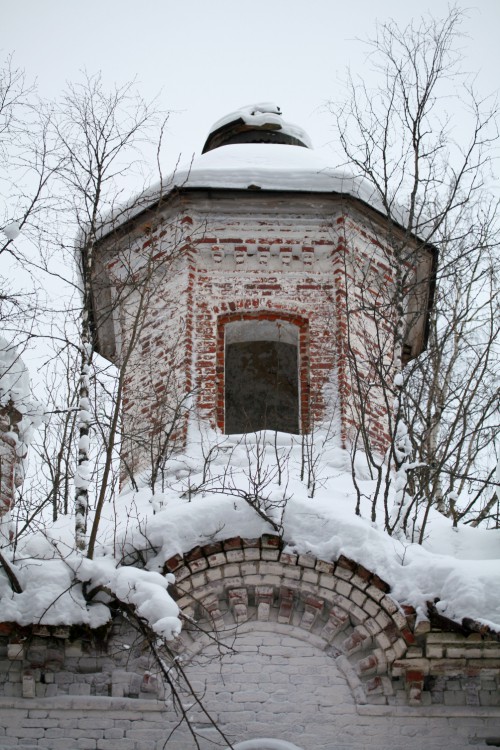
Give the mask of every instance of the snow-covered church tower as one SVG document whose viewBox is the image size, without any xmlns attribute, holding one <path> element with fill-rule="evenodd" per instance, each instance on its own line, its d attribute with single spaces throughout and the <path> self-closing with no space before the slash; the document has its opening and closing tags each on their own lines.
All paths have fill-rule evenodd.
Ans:
<svg viewBox="0 0 500 750">
<path fill-rule="evenodd" d="M 368 185 L 346 173 L 330 169 L 316 153 L 303 129 L 283 121 L 279 108 L 269 103 L 244 108 L 218 121 L 210 131 L 201 156 L 131 204 L 126 211 L 110 219 L 95 250 L 93 289 L 97 351 L 121 367 L 125 378 L 123 462 L 131 474 L 161 459 L 183 435 L 188 411 L 226 434 L 245 433 L 268 429 L 300 435 L 327 424 L 343 446 L 362 437 L 381 454 L 389 442 L 385 388 L 403 362 L 419 354 L 425 345 L 427 312 L 432 300 L 433 249 L 409 234 L 386 215 L 383 206 Z M 397 263 L 401 264 L 400 248 L 405 248 L 405 300 L 397 300 Z"/>
<path fill-rule="evenodd" d="M 9 577 L 0 571 L 0 749 L 78 747 L 82 750 L 393 750 L 457 750 L 500 745 L 500 658 L 498 560 L 486 559 L 495 539 L 469 527 L 458 536 L 450 523 L 431 508 L 439 542 L 421 545 L 387 534 L 372 513 L 379 486 L 363 462 L 363 450 L 383 454 L 390 442 L 391 412 L 402 365 L 425 347 L 435 259 L 434 249 L 405 230 L 405 215 L 395 206 L 384 206 L 365 182 L 325 166 L 302 130 L 283 121 L 277 106 L 267 104 L 244 108 L 213 125 L 201 156 L 109 218 L 93 250 L 92 313 L 97 350 L 119 367 L 123 392 L 122 465 L 125 477 L 140 477 L 102 508 L 97 544 L 91 556 L 69 549 L 65 526 L 44 529 L 23 536 Z M 12 496 L 16 440 L 10 436 L 0 455 Z M 23 406 L 10 385 L 1 406 Z M 468 534 L 476 536 L 479 555 L 469 560 Z M 382 516 L 397 492 L 383 499 Z M 11 428 L 0 408 L 0 427 Z M 443 554 L 443 544 L 458 554 Z"/>
</svg>

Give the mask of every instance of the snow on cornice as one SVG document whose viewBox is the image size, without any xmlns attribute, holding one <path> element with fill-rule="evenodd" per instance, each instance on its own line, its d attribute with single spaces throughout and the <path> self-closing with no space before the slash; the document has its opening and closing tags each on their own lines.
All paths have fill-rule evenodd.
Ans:
<svg viewBox="0 0 500 750">
<path fill-rule="evenodd" d="M 382 206 L 369 183 L 345 171 L 334 169 L 325 162 L 322 156 L 314 150 L 279 144 L 249 144 L 227 145 L 204 154 L 194 160 L 190 169 L 179 171 L 174 177 L 175 187 L 196 188 L 207 187 L 211 188 L 280 190 L 348 194 L 361 199 L 381 210 Z"/>
<path fill-rule="evenodd" d="M 280 144 L 249 143 L 224 145 L 196 157 L 189 163 L 181 166 L 166 179 L 153 185 L 120 208 L 113 211 L 102 223 L 99 238 L 104 237 L 178 190 L 208 189 L 280 191 L 336 194 L 358 199 L 383 214 L 388 215 L 384 205 L 374 186 L 365 179 L 333 167 L 326 162 L 321 154 L 312 149 Z M 394 205 L 391 211 L 391 219 L 404 226 L 407 212 L 400 206 Z"/>
</svg>

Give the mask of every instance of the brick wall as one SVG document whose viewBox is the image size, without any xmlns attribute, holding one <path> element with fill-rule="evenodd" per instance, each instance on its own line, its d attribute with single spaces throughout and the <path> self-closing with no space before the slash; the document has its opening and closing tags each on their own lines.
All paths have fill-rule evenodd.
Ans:
<svg viewBox="0 0 500 750">
<path fill-rule="evenodd" d="M 344 690 L 336 685 L 334 674 L 314 691 L 310 672 L 296 672 L 296 680 L 303 683 L 303 691 L 291 689 L 287 692 L 291 701 L 258 702 L 261 719 L 248 723 L 248 713 L 243 702 L 234 713 L 234 742 L 261 737 L 270 737 L 291 742 L 302 750 L 398 750 L 405 748 L 412 750 L 466 750 L 498 746 L 498 715 L 478 720 L 471 710 L 463 709 L 455 712 L 432 709 L 418 713 L 403 707 L 392 710 L 390 715 L 371 706 L 349 707 Z M 197 747 L 184 729 L 177 729 L 165 746 L 166 738 L 175 727 L 171 714 L 162 703 L 125 699 L 72 697 L 67 699 L 52 699 L 50 703 L 39 700 L 0 699 L 1 724 L 0 729 L 0 748 L 26 750 L 45 748 L 52 750 L 135 750 L 193 750 Z M 198 724 L 201 735 L 198 741 L 200 750 L 212 750 L 225 747 L 214 732 Z M 227 689 L 218 704 L 221 710 L 231 693 Z M 317 729 L 314 733 L 304 730 L 303 721 Z M 331 706 L 325 706 L 321 694 L 331 697 Z"/>
<path fill-rule="evenodd" d="M 153 466 L 168 456 L 175 446 L 182 442 L 186 427 L 186 401 L 192 389 L 191 370 L 191 349 L 189 316 L 191 277 L 190 247 L 186 240 L 183 224 L 171 223 L 168 216 L 155 214 L 151 221 L 142 224 L 125 237 L 113 238 L 98 257 L 97 268 L 102 269 L 101 292 L 108 294 L 97 316 L 101 338 L 100 348 L 119 366 L 124 381 L 121 443 L 123 480 Z"/>
<path fill-rule="evenodd" d="M 390 439 L 390 412 L 394 400 L 393 379 L 401 367 L 403 329 L 411 332 L 427 308 L 426 285 L 421 281 L 418 305 L 415 296 L 403 303 L 395 295 L 394 228 L 388 229 L 380 218 L 370 220 L 355 206 L 332 197 L 199 190 L 186 193 L 156 214 L 152 223 L 136 225 L 99 251 L 97 265 L 112 285 L 109 320 L 113 319 L 116 360 L 125 371 L 124 430 L 126 440 L 123 455 L 131 469 L 151 465 L 151 456 L 161 450 L 161 437 L 168 433 L 172 445 L 186 433 L 179 415 L 179 404 L 197 405 L 197 415 L 224 430 L 224 327 L 227 322 L 250 319 L 295 321 L 300 328 L 300 421 L 303 430 L 335 423 L 343 446 L 357 441 L 358 446 L 384 454 Z M 134 335 L 136 340 L 130 357 L 124 356 Z M 408 282 L 415 272 L 407 262 Z M 103 336 L 108 324 L 99 324 Z"/>
<path fill-rule="evenodd" d="M 412 608 L 401 608 L 391 597 L 386 584 L 359 564 L 342 557 L 333 563 L 283 552 L 278 538 L 270 535 L 254 540 L 231 539 L 173 557 L 165 567 L 176 574 L 176 595 L 186 617 L 184 631 L 171 653 L 183 665 L 191 685 L 218 726 L 232 742 L 271 736 L 305 749 L 332 750 L 400 749 L 463 750 L 471 746 L 492 746 L 500 725 L 500 644 L 494 634 L 437 631 L 428 620 L 416 620 Z M 116 618 L 108 632 L 61 628 L 20 629 L 3 624 L 0 634 L 0 748 L 62 748 L 70 745 L 85 750 L 160 750 L 173 730 L 167 748 L 189 750 L 197 746 L 176 713 L 169 688 L 164 688 L 143 642 L 125 621 Z M 181 680 L 177 686 L 203 750 L 222 746 L 220 738 Z"/>
</svg>

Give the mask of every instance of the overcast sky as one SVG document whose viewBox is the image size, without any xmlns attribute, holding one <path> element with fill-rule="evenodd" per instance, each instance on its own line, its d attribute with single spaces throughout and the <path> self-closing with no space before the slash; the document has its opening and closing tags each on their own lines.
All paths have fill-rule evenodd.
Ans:
<svg viewBox="0 0 500 750">
<path fill-rule="evenodd" d="M 345 68 L 349 65 L 356 73 L 367 74 L 368 70 L 364 49 L 358 39 L 374 36 L 376 24 L 392 18 L 403 24 L 428 9 L 428 5 L 399 0 L 308 0 L 253 0 L 247 3 L 234 0 L 76 0 L 2 0 L 0 47 L 4 54 L 14 50 L 16 63 L 37 79 L 42 95 L 55 96 L 85 68 L 91 73 L 101 70 L 106 83 L 123 83 L 135 78 L 146 99 L 160 93 L 161 106 L 172 111 L 163 168 L 168 172 L 180 152 L 187 158 L 200 150 L 212 122 L 243 105 L 263 101 L 274 101 L 282 108 L 285 118 L 304 127 L 317 148 L 330 149 L 335 137 L 331 116 L 325 110 L 325 103 L 340 99 Z M 467 10 L 462 43 L 465 69 L 478 74 L 477 85 L 483 95 L 498 89 L 500 62 L 500 0 L 479 0 Z M 432 12 L 437 18 L 447 13 L 447 0 L 432 0 Z"/>
<path fill-rule="evenodd" d="M 336 136 L 332 117 L 325 104 L 342 100 L 346 66 L 366 78 L 370 73 L 365 49 L 359 40 L 375 36 L 376 23 L 394 19 L 402 26 L 429 9 L 427 5 L 401 0 L 308 0 L 252 0 L 248 2 L 233 0 L 77 0 L 0 0 L 0 56 L 13 52 L 16 65 L 25 68 L 29 79 L 36 78 L 42 97 L 55 99 L 70 81 L 77 81 L 83 68 L 92 74 L 101 70 L 105 85 L 122 84 L 135 79 L 146 100 L 158 95 L 161 108 L 172 111 L 162 161 L 163 175 L 172 170 L 181 152 L 185 161 L 200 152 L 212 123 L 245 104 L 274 100 L 281 108 L 286 119 L 303 127 L 331 165 L 340 165 L 335 148 Z M 464 69 L 477 75 L 477 90 L 484 96 L 498 90 L 500 63 L 500 0 L 478 0 L 466 12 L 461 43 Z M 440 18 L 448 13 L 448 0 L 432 0 L 432 14 Z M 124 185 L 124 196 L 142 188 L 134 179 Z M 46 289 L 55 282 L 52 277 L 43 281 Z"/>
</svg>

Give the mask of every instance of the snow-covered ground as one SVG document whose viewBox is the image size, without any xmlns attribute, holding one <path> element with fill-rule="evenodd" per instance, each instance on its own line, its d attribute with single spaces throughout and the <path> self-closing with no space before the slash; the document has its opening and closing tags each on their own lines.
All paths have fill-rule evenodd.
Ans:
<svg viewBox="0 0 500 750">
<path fill-rule="evenodd" d="M 315 459 L 314 494 L 307 485 L 308 469 L 303 463 L 301 437 L 269 432 L 227 437 L 205 430 L 192 429 L 187 450 L 167 463 L 162 486 L 153 493 L 144 475 L 139 491 L 126 490 L 107 505 L 100 529 L 98 550 L 92 562 L 74 551 L 73 518 L 61 517 L 58 522 L 21 540 L 13 565 L 24 592 L 14 595 L 4 575 L 0 573 L 0 612 L 3 621 L 101 625 L 110 617 L 105 604 L 85 604 L 81 589 L 82 581 L 90 581 L 91 586 L 102 585 L 141 609 L 158 632 L 169 637 L 178 632 L 177 608 L 167 592 L 168 581 L 159 572 L 167 559 L 201 544 L 237 536 L 252 538 L 276 531 L 245 498 L 259 495 L 259 509 L 279 526 L 288 550 L 313 555 L 324 560 L 335 560 L 341 553 L 361 563 L 391 584 L 391 595 L 401 604 L 408 603 L 425 613 L 426 602 L 438 599 L 438 611 L 450 618 L 473 617 L 500 631 L 500 531 L 460 525 L 454 530 L 450 520 L 431 510 L 423 546 L 388 534 L 383 529 L 384 510 L 380 502 L 375 523 L 370 520 L 371 500 L 376 489 L 361 455 L 357 461 L 357 480 L 362 493 L 361 516 L 355 514 L 356 497 L 351 476 L 349 454 L 319 432 L 309 453 Z M 144 571 L 126 564 L 137 549 L 143 550 L 148 563 Z M 210 461 L 204 459 L 211 447 Z"/>
</svg>

